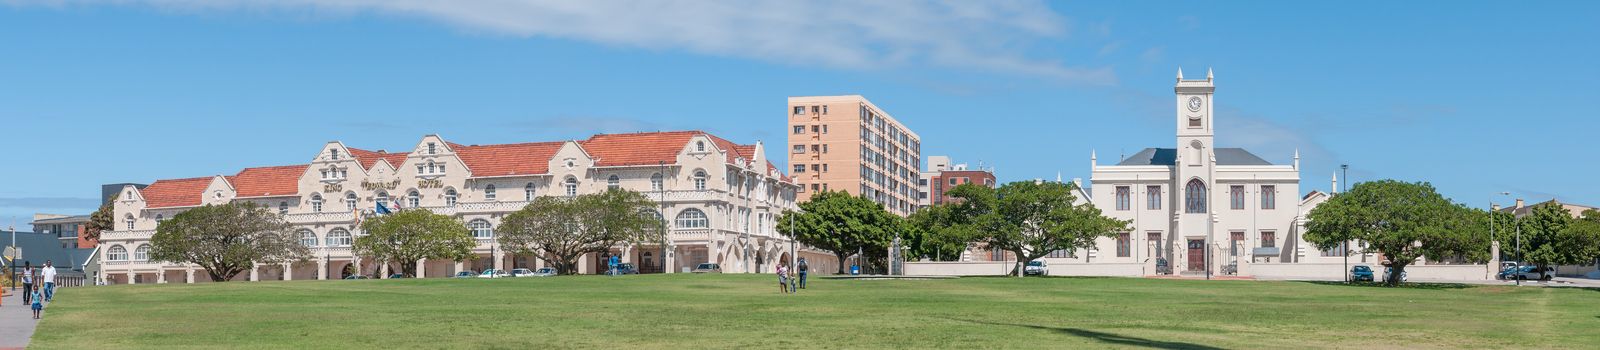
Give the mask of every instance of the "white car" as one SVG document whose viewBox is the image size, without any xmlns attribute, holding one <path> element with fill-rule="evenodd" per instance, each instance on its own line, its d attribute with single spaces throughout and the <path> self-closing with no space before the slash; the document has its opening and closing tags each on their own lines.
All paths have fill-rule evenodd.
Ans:
<svg viewBox="0 0 1600 350">
<path fill-rule="evenodd" d="M 511 275 L 504 270 L 496 269 L 486 269 L 476 277 L 481 278 L 493 278 L 510 277 Z"/>
<path fill-rule="evenodd" d="M 1047 276 L 1049 273 L 1047 263 L 1042 260 L 1029 261 L 1024 268 L 1024 275 L 1034 275 Z"/>
<path fill-rule="evenodd" d="M 534 272 L 531 276 L 538 277 L 542 277 L 555 276 L 559 274 L 557 270 L 553 268 L 549 267 L 544 267 L 546 268 L 541 268 Z"/>
<path fill-rule="evenodd" d="M 513 277 L 527 277 L 535 275 L 532 270 L 524 268 L 511 269 L 510 274 Z"/>
</svg>

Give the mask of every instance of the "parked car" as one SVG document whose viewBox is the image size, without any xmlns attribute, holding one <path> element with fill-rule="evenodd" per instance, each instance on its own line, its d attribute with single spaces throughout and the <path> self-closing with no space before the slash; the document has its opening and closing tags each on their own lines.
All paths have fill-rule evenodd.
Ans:
<svg viewBox="0 0 1600 350">
<path fill-rule="evenodd" d="M 716 263 L 702 263 L 695 267 L 691 272 L 694 273 L 721 273 L 720 265 Z"/>
<path fill-rule="evenodd" d="M 479 274 L 475 271 L 471 270 L 463 270 L 465 271 L 460 271 L 452 277 L 457 278 L 474 278 Z"/>
<path fill-rule="evenodd" d="M 1393 269 L 1390 267 L 1386 267 L 1383 277 L 1384 281 L 1388 281 Z M 1406 282 L 1408 273 L 1402 270 L 1399 277 L 1399 282 Z"/>
<path fill-rule="evenodd" d="M 358 280 L 369 279 L 369 277 L 364 275 L 350 275 L 345 277 L 342 279 L 349 280 Z"/>
<path fill-rule="evenodd" d="M 543 277 L 554 276 L 558 275 L 558 271 L 554 268 L 548 267 L 540 268 L 535 271 L 532 276 L 537 277 Z"/>
<path fill-rule="evenodd" d="M 1550 280 L 1553 276 L 1553 271 L 1549 268 L 1544 269 L 1544 273 L 1536 266 L 1519 266 L 1501 273 L 1502 279 L 1540 280 Z"/>
<path fill-rule="evenodd" d="M 481 278 L 493 278 L 510 277 L 510 274 L 504 270 L 498 269 L 485 269 L 476 277 Z"/>
<path fill-rule="evenodd" d="M 1370 266 L 1364 265 L 1357 265 L 1352 268 L 1350 276 L 1352 281 L 1365 281 L 1370 282 L 1374 281 L 1374 273 Z"/>
<path fill-rule="evenodd" d="M 1029 261 L 1024 268 L 1024 275 L 1038 275 L 1043 276 L 1048 275 L 1048 267 L 1046 262 L 1042 260 L 1037 260 L 1033 261 Z"/>
<path fill-rule="evenodd" d="M 1171 266 L 1167 259 L 1163 258 L 1157 258 L 1156 263 L 1156 270 L 1157 274 L 1170 275 L 1174 273 Z"/>
<path fill-rule="evenodd" d="M 396 273 L 389 276 L 387 277 L 390 279 L 397 279 L 406 278 L 406 276 L 402 273 Z"/>
<path fill-rule="evenodd" d="M 524 268 L 511 269 L 510 274 L 513 277 L 527 277 L 535 275 L 532 270 Z"/>
<path fill-rule="evenodd" d="M 639 273 L 637 268 L 634 264 L 630 263 L 619 263 L 615 269 L 615 274 L 620 275 L 635 274 Z M 607 274 L 612 274 L 612 271 L 607 271 Z"/>
</svg>

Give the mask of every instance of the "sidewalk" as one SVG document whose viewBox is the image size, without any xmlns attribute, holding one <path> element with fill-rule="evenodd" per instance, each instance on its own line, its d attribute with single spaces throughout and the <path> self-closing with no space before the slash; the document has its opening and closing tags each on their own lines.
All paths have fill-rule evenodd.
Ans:
<svg viewBox="0 0 1600 350">
<path fill-rule="evenodd" d="M 23 303 L 20 287 L 15 291 L 5 288 L 9 292 L 14 294 L 4 296 L 3 304 L 0 308 L 0 349 L 24 349 L 28 344 L 38 322 L 32 319 L 32 309 Z"/>
</svg>

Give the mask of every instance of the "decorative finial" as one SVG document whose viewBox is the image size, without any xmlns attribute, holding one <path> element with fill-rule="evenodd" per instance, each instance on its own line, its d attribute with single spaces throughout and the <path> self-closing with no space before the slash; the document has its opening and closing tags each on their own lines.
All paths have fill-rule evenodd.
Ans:
<svg viewBox="0 0 1600 350">
<path fill-rule="evenodd" d="M 1177 72 L 1176 80 L 1181 80 L 1183 79 L 1183 75 L 1181 67 L 1180 67 Z"/>
<path fill-rule="evenodd" d="M 1206 75 L 1207 80 L 1212 80 L 1214 76 L 1213 75 L 1211 68 L 1208 67 L 1207 76 Z"/>
</svg>

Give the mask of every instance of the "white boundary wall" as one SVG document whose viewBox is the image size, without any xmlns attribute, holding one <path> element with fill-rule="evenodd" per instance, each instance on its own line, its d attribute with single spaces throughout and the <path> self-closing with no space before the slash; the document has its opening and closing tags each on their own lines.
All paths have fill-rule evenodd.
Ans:
<svg viewBox="0 0 1600 350">
<path fill-rule="evenodd" d="M 905 262 L 905 275 L 932 276 L 1000 276 L 1011 272 L 1015 266 L 1015 262 Z M 1130 277 L 1142 275 L 1145 267 L 1141 264 L 1135 263 L 1106 263 L 1084 264 L 1059 263 L 1051 261 L 1048 266 L 1050 276 L 1125 276 Z"/>
<path fill-rule="evenodd" d="M 1339 281 L 1345 277 L 1345 264 L 1341 263 L 1260 263 L 1250 264 L 1250 274 L 1257 278 L 1323 280 Z M 1408 280 L 1446 281 L 1476 281 L 1493 279 L 1494 275 L 1488 265 L 1412 265 L 1405 268 Z M 1353 263 L 1349 266 L 1368 265 L 1374 269 L 1375 277 L 1382 278 L 1383 266 L 1369 263 L 1364 264 Z"/>
</svg>

